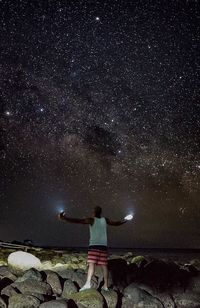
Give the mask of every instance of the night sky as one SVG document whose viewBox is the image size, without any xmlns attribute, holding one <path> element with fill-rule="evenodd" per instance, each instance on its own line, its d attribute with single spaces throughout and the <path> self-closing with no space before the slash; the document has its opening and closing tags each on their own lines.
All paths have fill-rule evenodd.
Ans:
<svg viewBox="0 0 200 308">
<path fill-rule="evenodd" d="M 169 247 L 200 248 L 200 124 L 199 79 L 198 68 L 200 63 L 199 42 L 199 1 L 191 0 L 148 1 L 104 0 L 97 1 L 71 0 L 60 1 L 56 0 L 0 0 L 0 7 L 0 239 L 6 241 L 31 239 L 35 245 L 74 246 L 88 246 L 88 226 L 68 224 L 57 220 L 57 212 L 63 208 L 70 217 L 89 217 L 93 207 L 98 205 L 102 207 L 105 216 L 118 220 L 130 213 L 134 213 L 133 221 L 120 227 L 109 227 L 109 245 L 115 247 Z"/>
</svg>

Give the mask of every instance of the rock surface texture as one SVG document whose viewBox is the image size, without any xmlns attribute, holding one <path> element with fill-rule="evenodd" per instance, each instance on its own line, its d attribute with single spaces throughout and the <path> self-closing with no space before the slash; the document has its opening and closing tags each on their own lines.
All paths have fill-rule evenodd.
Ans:
<svg viewBox="0 0 200 308">
<path fill-rule="evenodd" d="M 200 272 L 197 260 L 193 263 L 187 264 L 160 259 L 155 259 L 148 257 L 134 256 L 130 254 L 126 257 L 112 257 L 109 261 L 109 291 L 102 290 L 103 280 L 103 275 L 98 267 L 93 278 L 91 289 L 79 292 L 80 288 L 84 285 L 86 278 L 86 269 L 83 269 L 84 256 L 80 254 L 80 269 L 78 266 L 78 255 L 69 258 L 65 255 L 65 260 L 74 260 L 76 267 L 69 268 L 69 263 L 66 267 L 64 262 L 59 262 L 60 266 L 56 266 L 51 269 L 41 268 L 40 269 L 32 268 L 16 271 L 16 267 L 10 266 L 10 263 L 0 266 L 0 308 L 32 308 L 36 307 L 51 308 L 87 308 L 174 308 L 200 308 Z M 60 260 L 56 257 L 56 262 Z"/>
</svg>

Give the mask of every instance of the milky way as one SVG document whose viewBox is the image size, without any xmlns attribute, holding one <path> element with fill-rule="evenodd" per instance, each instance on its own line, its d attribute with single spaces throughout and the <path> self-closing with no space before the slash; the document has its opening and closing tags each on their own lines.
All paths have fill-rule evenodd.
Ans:
<svg viewBox="0 0 200 308">
<path fill-rule="evenodd" d="M 0 168 L 1 172 L 0 193 L 0 239 L 9 241 L 30 238 L 36 245 L 87 246 L 88 227 L 63 224 L 57 220 L 56 213 L 59 207 L 64 207 L 69 215 L 77 217 L 88 216 L 93 206 L 101 205 L 106 216 L 118 219 L 131 212 L 135 214 L 134 221 L 115 230 L 111 229 L 109 235 L 111 246 L 132 247 L 188 247 L 200 248 L 199 220 L 200 216 L 200 144 L 199 59 L 199 1 L 193 1 L 96 1 L 18 1 L 0 0 L 0 142 Z"/>
</svg>

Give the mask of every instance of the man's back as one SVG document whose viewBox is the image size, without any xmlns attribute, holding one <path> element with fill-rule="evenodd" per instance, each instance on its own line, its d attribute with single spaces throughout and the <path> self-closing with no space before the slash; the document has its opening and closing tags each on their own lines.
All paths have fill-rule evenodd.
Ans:
<svg viewBox="0 0 200 308">
<path fill-rule="evenodd" d="M 100 218 L 94 217 L 94 222 L 91 226 L 90 224 L 90 240 L 89 245 L 100 245 L 107 246 L 107 223 L 105 218 L 103 217 Z"/>
</svg>

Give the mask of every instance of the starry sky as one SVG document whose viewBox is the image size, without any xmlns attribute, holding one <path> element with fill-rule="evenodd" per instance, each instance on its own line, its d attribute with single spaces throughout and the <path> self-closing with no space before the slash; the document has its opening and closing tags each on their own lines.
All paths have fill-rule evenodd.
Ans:
<svg viewBox="0 0 200 308">
<path fill-rule="evenodd" d="M 139 247 L 200 248 L 200 144 L 199 57 L 199 1 L 191 0 L 172 1 L 120 0 L 43 0 L 0 0 L 0 191 L 0 240 L 7 241 L 31 239 L 35 245 L 74 246 L 88 246 L 88 226 L 68 224 L 57 220 L 57 212 L 63 208 L 70 217 L 89 217 L 93 206 L 102 206 L 104 216 L 117 220 L 130 213 L 134 213 L 133 221 L 120 227 L 108 227 L 109 247 Z"/>
</svg>

